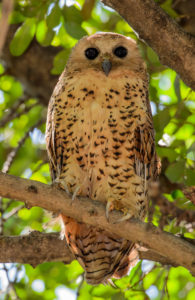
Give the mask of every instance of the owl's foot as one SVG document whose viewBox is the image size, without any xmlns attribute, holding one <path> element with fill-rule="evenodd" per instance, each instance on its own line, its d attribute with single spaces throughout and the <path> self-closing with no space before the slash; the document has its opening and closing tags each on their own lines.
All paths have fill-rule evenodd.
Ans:
<svg viewBox="0 0 195 300">
<path fill-rule="evenodd" d="M 109 212 L 113 210 L 114 208 L 114 202 L 113 204 L 114 200 L 113 198 L 108 198 L 106 208 L 106 217 L 108 222 L 109 220 Z"/>
<path fill-rule="evenodd" d="M 52 184 L 57 187 L 62 189 L 65 190 L 68 195 L 71 196 L 71 194 L 69 190 L 68 185 L 58 178 L 56 178 L 54 182 Z"/>
</svg>

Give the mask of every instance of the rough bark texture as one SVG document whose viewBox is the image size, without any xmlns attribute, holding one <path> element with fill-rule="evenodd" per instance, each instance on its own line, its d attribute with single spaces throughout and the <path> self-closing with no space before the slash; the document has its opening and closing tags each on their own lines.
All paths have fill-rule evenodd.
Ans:
<svg viewBox="0 0 195 300">
<path fill-rule="evenodd" d="M 140 38 L 146 41 L 146 42 L 158 55 L 162 64 L 166 65 L 176 71 L 184 82 L 192 88 L 195 89 L 195 38 L 191 35 L 183 31 L 181 27 L 172 19 L 152 0 L 101 0 L 104 4 L 109 6 L 116 10 L 132 27 L 138 34 Z"/>
<path fill-rule="evenodd" d="M 195 275 L 195 246 L 171 234 L 164 232 L 150 224 L 147 224 L 137 220 L 132 219 L 121 223 L 116 223 L 118 219 L 122 217 L 121 213 L 117 211 L 112 212 L 110 215 L 110 222 L 107 221 L 105 214 L 105 207 L 102 203 L 79 197 L 73 201 L 68 196 L 65 192 L 53 186 L 49 186 L 42 183 L 13 176 L 2 173 L 0 173 L 0 196 L 7 197 L 25 202 L 27 207 L 39 206 L 50 211 L 63 214 L 74 218 L 79 221 L 105 229 L 129 240 L 140 243 L 145 247 L 151 249 L 161 255 L 166 257 L 170 261 L 174 261 L 175 265 L 180 265 L 189 269 Z"/>
<path fill-rule="evenodd" d="M 0 257 L 0 263 L 26 263 L 30 264 L 34 267 L 42 263 L 52 261 L 61 261 L 67 264 L 71 262 L 74 258 L 67 245 L 65 241 L 60 239 L 60 235 L 57 233 L 52 233 L 44 234 L 37 231 L 33 231 L 29 235 L 15 236 L 0 236 L 0 250 L 1 248 Z M 165 257 L 160 255 L 153 251 L 144 249 L 144 251 L 138 249 L 140 259 L 146 259 L 159 262 L 164 265 L 174 265 L 174 262 L 172 262 Z"/>
</svg>

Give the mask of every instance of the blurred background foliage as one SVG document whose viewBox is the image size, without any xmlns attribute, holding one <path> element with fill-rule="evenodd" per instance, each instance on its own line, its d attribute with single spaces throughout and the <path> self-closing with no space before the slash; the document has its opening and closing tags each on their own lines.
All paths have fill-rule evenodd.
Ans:
<svg viewBox="0 0 195 300">
<path fill-rule="evenodd" d="M 30 0 L 17 0 L 10 19 L 11 26 L 18 26 L 9 45 L 11 55 L 19 59 L 31 46 L 32 41 L 36 41 L 41 47 L 51 46 L 57 50 L 53 60 L 53 66 L 50 71 L 52 75 L 59 75 L 65 67 L 71 49 L 79 39 L 86 35 L 90 35 L 98 31 L 110 31 L 119 33 L 137 40 L 142 55 L 147 65 L 150 78 L 150 97 L 155 126 L 157 151 L 162 161 L 162 176 L 166 185 L 164 194 L 165 200 L 181 212 L 191 212 L 195 209 L 192 204 L 184 195 L 182 191 L 182 187 L 195 185 L 195 93 L 183 83 L 174 71 L 161 64 L 156 53 L 142 41 L 138 37 L 132 29 L 115 11 L 103 5 L 100 1 L 90 0 Z M 130 275 L 120 280 L 113 280 L 116 287 L 99 285 L 94 287 L 87 284 L 83 279 L 83 270 L 75 260 L 69 265 L 54 262 L 41 264 L 35 268 L 29 265 L 7 264 L 0 264 L 0 299 L 76 299 L 91 300 L 110 299 L 114 300 L 131 299 L 143 300 L 148 299 L 195 300 L 195 280 L 188 271 L 182 267 L 175 268 L 162 266 L 158 263 L 146 261 L 141 261 L 131 270 Z M 44 183 L 51 183 L 44 138 L 46 113 L 47 108 L 42 99 L 28 92 L 28 87 L 16 77 L 11 76 L 7 70 L 7 62 L 1 59 L 0 64 L 0 168 L 5 172 L 22 177 L 40 181 Z M 7 235 L 18 235 L 27 233 L 32 230 L 37 230 L 42 232 L 59 231 L 59 225 L 45 226 L 52 218 L 46 211 L 38 207 L 27 209 L 22 203 L 3 198 L 0 202 L 0 234 Z M 164 217 L 159 204 L 153 203 L 153 212 L 152 221 L 155 225 L 175 234 L 182 234 L 190 239 L 195 237 L 194 223 L 180 218 L 167 212 Z M 192 34 L 194 27 L 184 22 L 187 13 L 177 6 L 181 1 L 165 0 L 167 1 L 157 1 L 166 12 Z M 195 22 L 189 8 L 187 21 Z"/>
</svg>

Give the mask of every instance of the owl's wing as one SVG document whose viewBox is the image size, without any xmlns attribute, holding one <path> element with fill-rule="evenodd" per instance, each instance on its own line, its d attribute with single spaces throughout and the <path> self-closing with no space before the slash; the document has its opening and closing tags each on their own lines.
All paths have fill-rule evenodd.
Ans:
<svg viewBox="0 0 195 300">
<path fill-rule="evenodd" d="M 146 180 L 150 180 L 155 181 L 157 178 L 160 172 L 160 160 L 159 160 L 155 151 L 155 146 L 154 131 L 152 123 L 148 122 L 142 127 L 137 127 L 134 132 L 134 165 L 135 171 L 137 175 L 142 177 Z"/>
<path fill-rule="evenodd" d="M 56 143 L 56 137 L 55 124 L 54 117 L 55 119 L 54 112 L 54 97 L 51 97 L 48 108 L 47 120 L 46 129 L 46 144 L 49 161 L 50 168 L 52 180 L 53 182 L 56 178 L 57 168 L 57 162 Z"/>
</svg>

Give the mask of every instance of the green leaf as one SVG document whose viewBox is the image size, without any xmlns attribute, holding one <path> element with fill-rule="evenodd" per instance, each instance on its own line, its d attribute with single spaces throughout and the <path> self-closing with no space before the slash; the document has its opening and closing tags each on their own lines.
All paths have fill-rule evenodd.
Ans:
<svg viewBox="0 0 195 300">
<path fill-rule="evenodd" d="M 71 6 L 69 7 L 65 7 L 62 11 L 64 18 L 65 22 L 65 26 L 67 33 L 73 37 L 73 38 L 78 39 L 82 38 L 85 35 L 87 35 L 87 33 L 81 26 L 81 24 L 83 20 L 81 13 L 80 9 L 79 11 L 75 6 Z"/>
<path fill-rule="evenodd" d="M 151 271 L 144 277 L 143 281 L 143 285 L 144 289 L 148 289 L 151 285 L 155 283 L 156 279 L 160 276 L 158 275 L 162 275 L 162 270 L 161 270 L 158 268 L 155 269 Z"/>
<path fill-rule="evenodd" d="M 172 0 L 165 0 L 167 1 L 163 1 L 163 5 L 162 3 L 161 6 L 163 9 L 164 10 L 168 13 L 171 17 L 176 18 L 178 15 L 174 9 L 172 7 Z"/>
<path fill-rule="evenodd" d="M 83 29 L 79 23 L 74 22 L 70 21 L 72 22 L 66 22 L 65 25 L 66 30 L 68 34 L 69 34 L 74 38 L 79 40 L 80 39 L 84 36 L 87 35 L 87 32 Z"/>
<path fill-rule="evenodd" d="M 76 7 L 72 5 L 72 6 L 67 7 L 66 5 L 62 11 L 65 21 L 66 22 L 73 22 L 79 24 L 83 21 L 82 14 L 81 16 L 81 11 L 76 8 Z"/>
<path fill-rule="evenodd" d="M 181 161 L 177 162 L 173 164 L 172 164 L 166 169 L 165 174 L 171 182 L 178 182 L 184 174 L 185 161 Z"/>
<path fill-rule="evenodd" d="M 56 3 L 52 8 L 50 12 L 46 17 L 46 22 L 49 28 L 53 29 L 55 27 L 60 23 L 61 11 L 58 5 L 58 3 Z"/>
<path fill-rule="evenodd" d="M 20 23 L 25 21 L 25 17 L 20 13 L 22 12 L 17 11 L 13 11 L 11 15 L 10 22 L 11 24 L 15 24 Z"/>
<path fill-rule="evenodd" d="M 70 54 L 71 50 L 72 49 L 66 49 L 61 51 L 55 56 L 53 64 L 54 64 L 54 65 L 51 71 L 52 74 L 59 74 L 64 70 L 65 66 Z"/>
<path fill-rule="evenodd" d="M 118 292 L 120 293 L 117 293 L 113 295 L 112 294 L 111 300 L 125 300 L 125 298 L 122 292 Z"/>
<path fill-rule="evenodd" d="M 22 25 L 16 32 L 10 44 L 10 50 L 11 54 L 15 56 L 19 56 L 24 53 L 24 52 L 28 47 L 33 38 L 35 33 L 36 27 L 35 19 L 34 18 L 28 19 L 26 19 L 26 20 Z"/>
<path fill-rule="evenodd" d="M 176 159 L 178 155 L 175 151 L 175 150 L 170 148 L 169 146 L 169 148 L 165 147 L 156 147 L 157 153 L 161 158 L 164 157 L 169 158 L 167 159 L 171 162 L 175 161 L 175 159 Z"/>
<path fill-rule="evenodd" d="M 162 131 L 168 123 L 169 123 L 170 119 L 169 109 L 167 108 L 165 108 L 165 109 L 161 111 L 156 115 L 154 117 L 154 125 L 156 130 L 158 131 Z"/>
<path fill-rule="evenodd" d="M 180 140 L 185 140 L 191 137 L 194 132 L 194 126 L 190 124 L 185 124 L 176 132 L 175 137 Z"/>
<path fill-rule="evenodd" d="M 195 114 L 193 114 L 189 116 L 186 121 L 190 123 L 195 124 Z"/>
<path fill-rule="evenodd" d="M 48 28 L 48 27 L 45 20 L 40 21 L 37 27 L 36 36 L 37 41 L 43 46 L 49 46 L 51 43 L 54 37 L 55 33 L 51 28 Z"/>
<path fill-rule="evenodd" d="M 147 56 L 151 63 L 155 64 L 159 64 L 159 58 L 155 51 L 151 48 L 149 47 L 147 47 Z"/>
<path fill-rule="evenodd" d="M 2 64 L 0 64 L 0 74 L 1 76 L 4 72 L 4 68 Z"/>
<path fill-rule="evenodd" d="M 186 170 L 185 184 L 189 186 L 191 186 L 195 185 L 195 170 L 189 169 Z"/>
<path fill-rule="evenodd" d="M 94 287 L 91 293 L 93 296 L 106 298 L 111 296 L 117 293 L 118 291 L 118 289 L 114 289 L 113 287 L 109 286 L 105 286 L 101 284 L 96 287 Z"/>
</svg>

